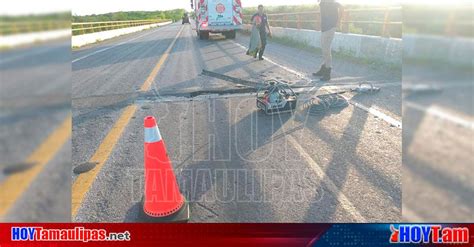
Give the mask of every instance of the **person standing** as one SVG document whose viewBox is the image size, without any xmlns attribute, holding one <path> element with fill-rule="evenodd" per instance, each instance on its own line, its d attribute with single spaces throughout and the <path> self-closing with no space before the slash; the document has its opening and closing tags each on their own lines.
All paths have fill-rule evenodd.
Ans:
<svg viewBox="0 0 474 247">
<path fill-rule="evenodd" d="M 264 12 L 264 8 L 263 5 L 259 5 L 258 8 L 258 12 L 252 16 L 251 21 L 252 23 L 257 22 L 257 26 L 259 30 L 261 42 L 261 46 L 258 52 L 259 60 L 264 60 L 263 56 L 267 42 L 267 35 L 271 37 L 272 35 L 267 16 Z M 257 54 L 256 52 L 254 56 L 256 58 Z M 267 32 L 268 29 L 268 34 Z"/>
<path fill-rule="evenodd" d="M 320 68 L 318 72 L 312 74 L 315 76 L 320 76 L 322 81 L 328 81 L 331 79 L 332 61 L 331 47 L 335 34 L 337 28 L 340 24 L 341 19 L 344 11 L 343 6 L 335 0 L 320 0 L 320 13 L 321 21 L 320 19 L 321 27 L 321 47 L 323 60 Z"/>
</svg>

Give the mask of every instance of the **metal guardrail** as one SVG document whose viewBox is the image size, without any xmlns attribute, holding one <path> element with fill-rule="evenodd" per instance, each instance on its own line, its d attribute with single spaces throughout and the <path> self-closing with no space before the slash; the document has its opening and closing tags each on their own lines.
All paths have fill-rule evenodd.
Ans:
<svg viewBox="0 0 474 247">
<path fill-rule="evenodd" d="M 403 34 L 422 34 L 435 35 L 447 37 L 457 37 L 474 38 L 474 21 L 473 23 L 474 10 L 471 3 L 465 2 L 467 3 L 462 3 L 443 6 L 432 5 L 410 4 L 403 5 Z"/>
<path fill-rule="evenodd" d="M 72 23 L 71 28 L 72 26 L 72 31 L 73 35 L 77 35 L 91 33 L 123 28 L 147 25 L 166 22 L 170 20 L 156 19 L 151 19 L 149 20 L 133 20 L 117 21 L 95 22 L 84 22 Z"/>
<path fill-rule="evenodd" d="M 471 30 L 473 30 L 474 22 L 472 22 L 472 9 L 464 8 L 450 8 L 437 10 L 440 15 L 434 19 L 431 17 L 436 15 L 429 16 L 416 14 L 421 9 L 408 10 L 404 8 L 402 13 L 402 7 L 387 7 L 385 8 L 374 8 L 346 9 L 341 21 L 341 25 L 337 30 L 342 32 L 375 35 L 386 37 L 392 37 L 401 38 L 403 29 L 403 33 L 411 33 L 409 32 L 443 35 L 450 37 L 456 36 L 473 37 L 474 35 Z M 304 11 L 302 12 L 276 13 L 267 14 L 271 25 L 278 27 L 288 27 L 301 29 L 320 30 L 320 11 Z M 244 20 L 247 24 L 250 23 L 250 15 L 246 15 Z M 409 17 L 415 13 L 416 19 Z M 407 18 L 407 11 L 411 14 Z M 370 15 L 372 20 L 368 20 Z M 376 27 L 369 28 L 371 25 Z M 367 30 L 371 31 L 368 34 Z"/>
<path fill-rule="evenodd" d="M 46 31 L 56 30 L 63 29 L 67 29 L 71 27 L 71 21 L 64 21 L 52 20 L 50 21 L 20 21 L 0 22 L 0 34 L 5 35 L 9 35 L 23 33 L 28 33 Z"/>
<path fill-rule="evenodd" d="M 401 16 L 402 7 L 388 7 L 386 8 L 377 8 L 355 9 L 345 9 L 341 21 L 341 27 L 337 28 L 342 32 L 347 33 L 351 32 L 350 29 L 350 24 L 367 25 L 375 25 L 380 26 L 380 36 L 386 37 L 401 36 L 402 22 L 400 18 L 400 21 L 391 21 L 392 16 L 396 11 L 399 16 Z M 321 30 L 320 21 L 320 11 L 305 11 L 307 12 L 275 13 L 267 14 L 269 21 L 272 26 L 279 27 L 304 29 Z M 354 20 L 354 15 L 358 13 L 368 13 L 373 12 L 381 14 L 382 20 L 375 21 L 371 20 Z M 245 23 L 250 24 L 250 16 L 245 14 L 244 19 Z M 392 31 L 393 27 L 397 28 L 396 32 Z"/>
</svg>

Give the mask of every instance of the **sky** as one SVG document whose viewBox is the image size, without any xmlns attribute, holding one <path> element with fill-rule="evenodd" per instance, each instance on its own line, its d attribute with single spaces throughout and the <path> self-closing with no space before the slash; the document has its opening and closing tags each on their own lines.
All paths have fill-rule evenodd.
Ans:
<svg viewBox="0 0 474 247">
<path fill-rule="evenodd" d="M 114 12 L 124 10 L 167 10 L 171 9 L 182 8 L 190 10 L 190 0 L 138 0 L 129 1 L 125 0 L 115 0 L 113 6 L 103 3 L 107 1 L 95 0 L 83 0 L 81 1 L 74 1 L 76 5 L 72 6 L 72 14 L 82 15 L 94 13 L 99 13 Z M 243 7 L 247 7 L 258 6 L 259 4 L 268 5 L 289 5 L 310 4 L 314 4 L 318 3 L 318 0 L 248 0 L 242 0 Z M 340 0 L 340 2 L 373 3 L 379 3 L 383 2 L 386 3 L 395 2 L 395 0 Z M 95 4 L 95 7 L 91 6 Z"/>
<path fill-rule="evenodd" d="M 105 13 L 123 11 L 146 10 L 144 11 L 165 10 L 180 8 L 190 10 L 190 0 L 76 0 L 72 1 L 62 0 L 16 0 L 12 1 L 7 0 L 3 0 L 0 15 L 8 14 L 9 15 L 14 15 L 36 13 L 43 13 L 64 11 L 68 11 L 72 10 L 72 14 L 79 15 L 100 14 Z M 339 2 L 347 4 L 379 5 L 384 4 L 397 5 L 401 2 L 409 3 L 434 4 L 450 4 L 462 2 L 469 2 L 472 0 L 338 0 Z M 314 4 L 319 1 L 315 0 L 242 0 L 243 7 L 249 7 L 256 6 L 260 4 L 267 5 L 287 5 Z"/>
<path fill-rule="evenodd" d="M 0 9 L 0 15 L 16 15 L 31 14 L 35 13 L 37 14 L 41 13 L 62 12 L 71 10 L 71 1 L 65 0 L 2 0 L 2 6 Z"/>
</svg>

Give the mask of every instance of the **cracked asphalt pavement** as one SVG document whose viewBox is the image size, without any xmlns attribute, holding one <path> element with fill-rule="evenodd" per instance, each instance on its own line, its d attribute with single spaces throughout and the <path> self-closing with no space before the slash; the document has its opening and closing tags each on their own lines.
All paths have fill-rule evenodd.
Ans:
<svg viewBox="0 0 474 247">
<path fill-rule="evenodd" d="M 266 53 L 267 61 L 259 61 L 244 54 L 249 37 L 239 33 L 236 40 L 227 40 L 218 35 L 211 36 L 211 40 L 199 40 L 190 25 L 175 24 L 123 36 L 73 51 L 72 78 L 72 159 L 74 167 L 90 161 L 103 142 L 117 125 L 123 128 L 104 163 L 98 166 L 90 188 L 80 188 L 72 194 L 84 194 L 73 220 L 79 222 L 138 222 L 139 202 L 143 194 L 143 119 L 150 114 L 156 118 L 175 170 L 181 190 L 190 202 L 192 222 L 389 222 L 401 220 L 402 201 L 402 129 L 385 121 L 381 114 L 401 123 L 401 72 L 370 67 L 364 64 L 334 59 L 334 80 L 329 85 L 355 85 L 369 80 L 382 88 L 378 94 L 364 94 L 346 93 L 345 97 L 363 106 L 350 105 L 321 116 L 307 115 L 304 111 L 268 116 L 257 110 L 254 93 L 244 91 L 245 86 L 201 75 L 203 69 L 251 81 L 261 81 L 272 78 L 282 80 L 294 85 L 314 86 L 313 91 L 300 94 L 301 101 L 317 93 L 327 93 L 319 82 L 307 79 L 319 64 L 320 56 L 270 41 Z M 142 93 L 141 88 L 177 36 L 177 39 L 153 80 L 149 89 Z M 126 124 L 120 124 L 124 115 L 132 106 L 136 107 Z M 73 183 L 81 176 L 88 176 L 89 172 L 71 175 Z M 198 97 L 182 97 L 194 92 L 201 92 Z M 230 94 L 215 94 L 225 90 Z"/>
<path fill-rule="evenodd" d="M 70 81 L 71 77 L 70 52 L 70 41 L 63 39 L 2 51 L 0 55 L 0 221 L 7 222 L 63 222 L 70 221 L 70 191 L 71 141 L 70 110 L 71 102 Z"/>
</svg>

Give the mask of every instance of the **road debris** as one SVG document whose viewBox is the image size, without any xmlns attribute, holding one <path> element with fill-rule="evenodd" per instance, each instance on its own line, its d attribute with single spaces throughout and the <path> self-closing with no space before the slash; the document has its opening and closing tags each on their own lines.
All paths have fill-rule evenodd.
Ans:
<svg viewBox="0 0 474 247">
<path fill-rule="evenodd" d="M 314 85 L 292 85 L 276 76 L 277 79 L 272 79 L 261 82 L 257 82 L 245 80 L 210 71 L 203 70 L 202 75 L 208 76 L 246 86 L 252 89 L 257 88 L 257 108 L 262 110 L 269 115 L 277 113 L 292 112 L 296 109 L 298 95 L 306 93 L 305 91 L 300 91 L 306 88 L 314 88 Z M 373 83 L 364 82 L 353 88 L 349 87 L 339 91 L 327 94 L 315 96 L 310 99 L 303 104 L 303 110 L 308 110 L 309 115 L 321 115 L 330 110 L 330 109 L 346 107 L 349 105 L 348 100 L 340 95 L 349 92 L 360 94 L 372 94 L 380 92 L 381 88 L 375 87 Z M 297 90 L 296 93 L 293 89 Z"/>
<path fill-rule="evenodd" d="M 3 170 L 3 174 L 8 176 L 13 174 L 25 171 L 31 168 L 35 165 L 36 165 L 35 163 L 21 162 L 23 163 L 18 163 L 12 164 L 5 166 Z"/>
<path fill-rule="evenodd" d="M 78 175 L 84 173 L 85 173 L 95 168 L 98 163 L 99 162 L 88 162 L 80 164 L 73 169 L 73 172 Z"/>
<path fill-rule="evenodd" d="M 380 91 L 381 89 L 377 87 L 370 83 L 360 83 L 359 86 L 350 90 L 351 92 L 360 93 L 376 93 Z"/>
<path fill-rule="evenodd" d="M 271 115 L 277 113 L 291 112 L 295 110 L 297 103 L 297 95 L 287 84 L 277 80 L 270 80 L 266 82 L 266 86 L 261 88 L 257 93 L 257 108 L 263 110 L 267 115 Z"/>
<path fill-rule="evenodd" d="M 404 93 L 408 96 L 426 94 L 433 94 L 440 93 L 442 92 L 442 88 L 438 86 L 434 85 L 424 84 L 415 84 L 417 85 L 410 84 L 406 85 L 404 84 L 402 88 L 403 92 Z"/>
<path fill-rule="evenodd" d="M 334 93 L 332 94 L 328 94 L 315 96 L 307 101 L 307 102 L 303 104 L 302 109 L 303 111 L 307 111 L 308 115 L 318 116 L 323 115 L 327 112 L 332 109 L 339 109 L 347 107 L 349 104 L 347 100 L 343 97 L 338 94 L 340 93 Z"/>
</svg>

